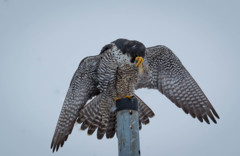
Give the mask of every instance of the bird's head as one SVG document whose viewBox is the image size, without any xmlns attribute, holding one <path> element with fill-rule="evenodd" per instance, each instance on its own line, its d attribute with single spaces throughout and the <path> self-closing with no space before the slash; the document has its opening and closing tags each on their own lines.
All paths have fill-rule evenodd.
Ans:
<svg viewBox="0 0 240 156">
<path fill-rule="evenodd" d="M 142 63 L 145 56 L 145 52 L 146 48 L 145 47 L 141 42 L 133 40 L 122 39 L 118 39 L 112 42 L 113 43 L 118 47 L 116 48 L 120 49 L 123 54 L 127 54 L 130 58 L 130 60 L 132 63 L 136 62 L 136 66 L 140 66 Z"/>
</svg>

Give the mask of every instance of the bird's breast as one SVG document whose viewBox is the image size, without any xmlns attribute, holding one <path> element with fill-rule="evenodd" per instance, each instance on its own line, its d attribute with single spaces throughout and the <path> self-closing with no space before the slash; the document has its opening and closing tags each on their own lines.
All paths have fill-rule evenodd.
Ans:
<svg viewBox="0 0 240 156">
<path fill-rule="evenodd" d="M 133 68 L 133 67 L 129 65 L 125 65 L 123 66 L 118 68 L 116 80 L 116 86 L 117 96 L 132 96 L 134 92 L 134 87 L 137 82 L 138 74 L 138 72 L 137 68 Z"/>
</svg>

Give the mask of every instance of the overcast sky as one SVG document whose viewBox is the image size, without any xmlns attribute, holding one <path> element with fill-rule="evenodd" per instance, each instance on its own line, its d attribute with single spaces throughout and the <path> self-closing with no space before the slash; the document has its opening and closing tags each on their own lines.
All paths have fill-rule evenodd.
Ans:
<svg viewBox="0 0 240 156">
<path fill-rule="evenodd" d="M 72 133 L 63 147 L 57 153 L 51 154 L 50 145 L 60 111 L 72 76 L 81 60 L 86 56 L 98 54 L 104 45 L 118 38 L 124 38 L 138 40 L 144 43 L 146 47 L 158 45 L 165 45 L 172 49 L 192 75 L 205 93 L 217 111 L 221 118 L 216 125 L 212 123 L 209 125 L 192 118 L 177 107 L 158 91 L 143 89 L 136 92 L 155 112 L 155 117 L 151 119 L 150 124 L 143 127 L 140 133 L 141 156 L 177 156 L 208 156 L 213 155 L 224 156 L 228 155 L 235 156 L 240 156 L 240 126 L 239 122 L 240 116 L 239 110 L 240 76 L 239 64 L 240 54 L 240 15 L 239 2 L 232 0 L 224 1 L 220 0 L 216 1 L 202 0 L 192 1 L 155 1 L 151 0 L 111 1 L 104 1 L 38 0 L 0 0 L 0 103 L 1 107 L 0 112 L 0 156 L 14 156 L 18 155 L 25 156 L 107 156 L 117 155 L 118 150 L 116 137 L 112 139 L 97 140 L 96 135 L 88 136 L 86 131 L 79 131 L 80 126 L 76 124 Z"/>
</svg>

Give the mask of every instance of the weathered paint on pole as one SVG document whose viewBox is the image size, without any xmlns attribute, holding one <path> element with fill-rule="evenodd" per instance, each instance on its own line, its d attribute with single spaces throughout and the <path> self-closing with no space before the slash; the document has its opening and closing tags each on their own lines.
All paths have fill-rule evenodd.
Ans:
<svg viewBox="0 0 240 156">
<path fill-rule="evenodd" d="M 140 151 L 139 132 L 139 125 L 138 106 L 137 100 L 134 98 L 130 100 L 129 99 L 125 99 L 117 102 L 117 128 L 118 146 L 118 150 L 119 156 L 140 156 Z"/>
</svg>

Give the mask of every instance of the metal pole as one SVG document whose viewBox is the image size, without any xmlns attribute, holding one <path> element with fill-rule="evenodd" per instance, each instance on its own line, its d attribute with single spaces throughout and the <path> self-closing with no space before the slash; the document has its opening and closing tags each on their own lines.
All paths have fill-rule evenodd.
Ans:
<svg viewBox="0 0 240 156">
<path fill-rule="evenodd" d="M 137 99 L 134 97 L 130 99 L 126 98 L 120 99 L 116 101 L 117 113 L 117 128 L 118 146 L 118 150 L 119 156 L 140 156 L 140 152 L 139 133 L 139 124 L 138 107 L 138 103 Z"/>
</svg>

